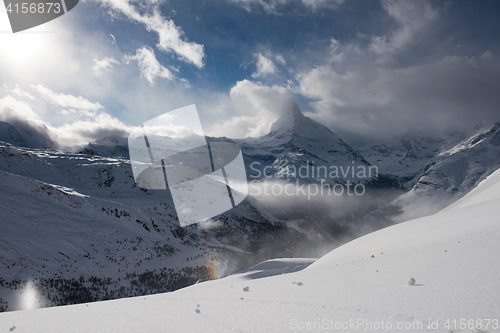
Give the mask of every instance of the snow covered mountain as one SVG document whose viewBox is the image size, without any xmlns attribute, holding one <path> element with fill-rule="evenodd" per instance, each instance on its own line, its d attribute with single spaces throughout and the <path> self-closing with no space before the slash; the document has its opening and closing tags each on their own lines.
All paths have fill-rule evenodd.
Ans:
<svg viewBox="0 0 500 333">
<path fill-rule="evenodd" d="M 363 156 L 372 164 L 378 166 L 381 173 L 393 175 L 402 178 L 412 178 L 424 168 L 427 163 L 441 152 L 454 146 L 467 137 L 466 133 L 462 131 L 438 132 L 426 132 L 413 130 L 406 133 L 403 137 L 394 139 L 387 142 L 375 144 L 367 144 L 357 147 Z"/>
<path fill-rule="evenodd" d="M 486 177 L 500 167 L 500 122 L 483 128 L 450 148 L 441 150 L 424 168 L 422 173 L 412 191 L 420 194 L 435 195 L 442 195 L 459 193 L 459 195 L 464 195 Z"/>
<path fill-rule="evenodd" d="M 142 190 L 136 186 L 129 161 L 125 159 L 17 147 L 0 142 L 0 252 L 0 298 L 6 303 L 1 308 L 11 310 L 23 308 L 19 300 L 23 287 L 31 283 L 42 296 L 38 306 L 67 304 L 169 291 L 203 280 L 217 278 L 277 255 L 294 256 L 311 251 L 310 238 L 313 234 L 316 249 L 326 246 L 331 248 L 332 238 L 322 234 L 314 223 L 299 229 L 291 222 L 277 220 L 254 200 L 250 198 L 233 209 L 206 222 L 184 228 L 180 227 L 170 195 L 165 191 Z M 297 211 L 296 215 L 309 220 L 307 213 Z M 338 228 L 340 238 L 342 230 Z"/>
<path fill-rule="evenodd" d="M 402 221 L 435 213 L 465 195 L 484 179 L 500 167 L 500 157 L 499 138 L 500 122 L 486 126 L 476 126 L 473 130 L 462 131 L 433 133 L 412 131 L 399 140 L 379 145 L 367 145 L 358 147 L 369 162 L 379 167 L 380 174 L 389 174 L 400 182 L 407 193 L 403 194 L 392 202 L 381 206 L 375 212 L 371 212 L 361 218 L 366 224 L 370 220 Z"/>
<path fill-rule="evenodd" d="M 243 152 L 249 181 L 278 181 L 336 185 L 352 181 L 364 184 L 369 189 L 361 198 L 328 196 L 315 200 L 279 197 L 261 201 L 249 198 L 232 210 L 201 224 L 180 228 L 171 197 L 167 191 L 142 190 L 135 185 L 128 157 L 128 148 L 124 137 L 107 137 L 83 147 L 76 154 L 50 150 L 50 132 L 31 130 L 29 125 L 0 123 L 0 138 L 10 143 L 0 142 L 0 228 L 0 309 L 14 310 L 25 307 L 18 299 L 26 286 L 39 291 L 41 306 L 68 304 L 175 290 L 201 280 L 216 278 L 250 266 L 264 259 L 281 256 L 321 255 L 348 239 L 373 231 L 410 217 L 431 214 L 464 195 L 500 166 L 499 124 L 475 130 L 471 135 L 464 132 L 446 133 L 409 133 L 397 144 L 364 147 L 361 151 L 366 158 L 324 126 L 302 115 L 297 105 L 293 101 L 284 108 L 282 117 L 274 123 L 269 134 L 260 138 L 233 140 L 226 138 L 206 138 L 210 141 L 231 141 L 239 144 Z M 378 166 L 378 177 L 371 179 L 355 177 L 350 173 L 342 174 L 342 170 Z M 332 166 L 339 169 L 339 177 L 331 177 Z M 303 167 L 308 167 L 307 175 L 300 174 Z M 326 169 L 328 173 L 319 174 L 320 167 Z"/>
<path fill-rule="evenodd" d="M 270 257 L 324 253 L 326 249 L 334 247 L 337 240 L 351 232 L 326 214 L 305 210 L 301 207 L 267 205 L 250 198 L 234 209 L 205 223 L 186 228 L 179 227 L 172 201 L 167 191 L 140 190 L 135 184 L 128 159 L 128 151 L 124 138 L 108 137 L 88 145 L 75 154 L 19 147 L 24 145 L 22 140 L 15 141 L 15 128 L 6 125 L 2 133 L 8 133 L 10 142 L 19 146 L 0 144 L 0 176 L 2 180 L 0 191 L 2 214 L 0 242 L 2 249 L 0 297 L 8 301 L 8 310 L 23 308 L 17 300 L 21 289 L 31 281 L 42 295 L 40 306 L 67 304 L 89 300 L 98 300 L 173 290 L 197 281 L 220 277 Z M 272 132 L 260 141 L 243 142 L 246 163 L 260 160 L 255 151 L 262 151 L 281 163 L 267 163 L 283 174 L 292 165 L 299 167 L 308 160 L 318 164 L 339 163 L 352 167 L 351 158 L 361 165 L 367 165 L 363 158 L 328 129 L 303 116 L 295 103 L 273 127 Z"/>
<path fill-rule="evenodd" d="M 111 136 L 107 136 L 87 145 L 78 151 L 81 154 L 92 155 L 96 155 L 105 157 L 129 159 L 129 154 L 127 138 L 125 137 Z"/>
<path fill-rule="evenodd" d="M 347 179 L 354 182 L 367 181 L 366 177 L 361 180 L 352 177 L 352 172 L 339 173 L 339 177 L 328 177 L 333 167 L 349 170 L 356 169 L 360 166 L 368 168 L 370 164 L 355 150 L 326 127 L 304 116 L 295 102 L 291 100 L 283 108 L 281 117 L 273 124 L 268 135 L 258 138 L 250 138 L 242 140 L 233 140 L 241 146 L 247 161 L 249 173 L 249 179 L 260 179 L 269 176 L 273 178 L 294 179 L 310 182 L 319 182 L 323 178 L 327 184 L 344 183 Z M 320 175 L 311 173 L 313 169 L 317 170 L 321 167 L 326 167 L 328 172 L 320 172 Z M 305 170 L 299 175 L 299 168 L 310 165 L 308 175 Z M 268 168 L 265 175 L 264 168 Z"/>
<path fill-rule="evenodd" d="M 18 120 L 13 120 L 9 123 L 0 121 L 0 141 L 6 142 L 17 146 L 34 148 L 37 149 L 53 149 L 57 148 L 56 137 L 47 127 L 46 125 L 33 122 L 26 122 Z"/>
<path fill-rule="evenodd" d="M 23 147 L 27 146 L 22 136 L 16 128 L 9 124 L 5 122 L 0 122 L 0 141 L 10 143 L 17 146 Z"/>
<path fill-rule="evenodd" d="M 393 203 L 403 208 L 403 213 L 399 220 L 404 220 L 410 217 L 416 217 L 434 213 L 465 195 L 469 192 L 484 179 L 500 167 L 500 122 L 480 128 L 453 145 L 449 144 L 442 147 L 415 176 L 407 185 L 412 189 Z"/>
<path fill-rule="evenodd" d="M 308 259 L 284 259 L 268 261 L 237 274 L 219 280 L 200 283 L 171 293 L 88 304 L 7 313 L 0 315 L 0 330 L 20 332 L 46 331 L 55 332 L 163 332 L 167 329 L 177 332 L 280 332 L 302 330 L 313 331 L 380 332 L 496 332 L 500 331 L 499 310 L 500 289 L 498 288 L 500 253 L 497 249 L 500 232 L 497 207 L 500 203 L 500 171 L 496 171 L 458 202 L 435 215 L 399 224 L 370 234 L 343 245 L 316 261 Z"/>
</svg>

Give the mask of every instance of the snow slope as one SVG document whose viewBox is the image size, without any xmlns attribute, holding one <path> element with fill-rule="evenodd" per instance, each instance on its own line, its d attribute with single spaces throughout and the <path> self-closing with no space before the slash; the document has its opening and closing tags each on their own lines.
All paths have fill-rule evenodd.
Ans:
<svg viewBox="0 0 500 333">
<path fill-rule="evenodd" d="M 57 305 L 133 296 L 174 290 L 202 280 L 217 278 L 248 267 L 273 256 L 294 256 L 306 247 L 308 237 L 306 228 L 299 230 L 292 225 L 263 216 L 264 209 L 255 207 L 251 197 L 231 210 L 215 217 L 210 221 L 184 228 L 180 227 L 171 198 L 166 191 L 142 190 L 135 185 L 129 160 L 67 153 L 40 149 L 23 148 L 0 143 L 0 311 L 26 308 L 24 302 L 19 301 L 23 289 L 31 280 L 39 291 L 41 302 L 31 307 Z"/>
<path fill-rule="evenodd" d="M 151 296 L 54 308 L 4 313 L 0 315 L 0 331 L 35 332 L 250 332 L 327 331 L 364 332 L 500 332 L 500 288 L 498 288 L 500 253 L 497 249 L 500 238 L 500 221 L 498 215 L 500 200 L 500 171 L 496 171 L 466 196 L 448 208 L 434 215 L 396 225 L 359 238 L 336 249 L 309 266 L 310 261 L 293 259 L 267 262 L 241 273 L 218 280 L 201 283 L 170 293 Z M 406 285 L 410 278 L 416 278 L 415 286 Z"/>
</svg>

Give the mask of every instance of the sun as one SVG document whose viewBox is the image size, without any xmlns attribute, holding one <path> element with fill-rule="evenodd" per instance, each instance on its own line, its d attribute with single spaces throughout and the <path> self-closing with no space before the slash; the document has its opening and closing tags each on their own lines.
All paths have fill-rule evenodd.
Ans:
<svg viewBox="0 0 500 333">
<path fill-rule="evenodd" d="M 42 27 L 38 26 L 22 32 L 12 33 L 10 23 L 2 1 L 0 7 L 0 60 L 3 66 L 7 66 L 20 71 L 35 66 L 41 55 L 47 52 L 50 46 L 51 35 L 55 34 L 43 31 Z"/>
</svg>

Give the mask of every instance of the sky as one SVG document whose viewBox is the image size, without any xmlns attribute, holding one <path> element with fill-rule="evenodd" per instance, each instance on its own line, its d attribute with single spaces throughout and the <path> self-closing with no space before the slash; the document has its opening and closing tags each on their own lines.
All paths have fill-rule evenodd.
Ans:
<svg viewBox="0 0 500 333">
<path fill-rule="evenodd" d="M 158 115 L 195 103 L 206 135 L 235 138 L 254 137 L 267 134 L 272 124 L 280 115 L 287 99 L 293 97 L 305 115 L 325 125 L 349 143 L 359 141 L 380 141 L 402 135 L 409 130 L 453 130 L 500 121 L 500 2 L 493 0 L 462 1 L 322 0 L 81 0 L 77 6 L 64 16 L 24 32 L 12 34 L 4 5 L 0 3 L 0 121 L 31 123 L 35 129 L 45 125 L 62 146 L 83 144 L 110 135 L 127 135 L 133 128 Z"/>
</svg>

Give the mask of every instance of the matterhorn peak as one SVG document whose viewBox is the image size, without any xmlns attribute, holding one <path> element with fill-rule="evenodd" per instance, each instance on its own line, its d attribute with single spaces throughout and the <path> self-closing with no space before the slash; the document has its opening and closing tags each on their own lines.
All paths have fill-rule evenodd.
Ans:
<svg viewBox="0 0 500 333">
<path fill-rule="evenodd" d="M 334 142 L 342 141 L 340 138 L 324 125 L 318 123 L 310 118 L 303 115 L 300 109 L 294 100 L 291 99 L 285 103 L 282 109 L 281 117 L 272 125 L 271 130 L 267 137 L 284 138 L 298 137 L 315 140 L 315 141 Z"/>
<path fill-rule="evenodd" d="M 302 124 L 308 120 L 302 113 L 298 105 L 293 99 L 288 99 L 284 104 L 281 111 L 281 115 L 279 119 L 272 125 L 270 134 L 272 135 L 280 132 L 289 131 L 293 132 L 300 128 Z"/>
</svg>

